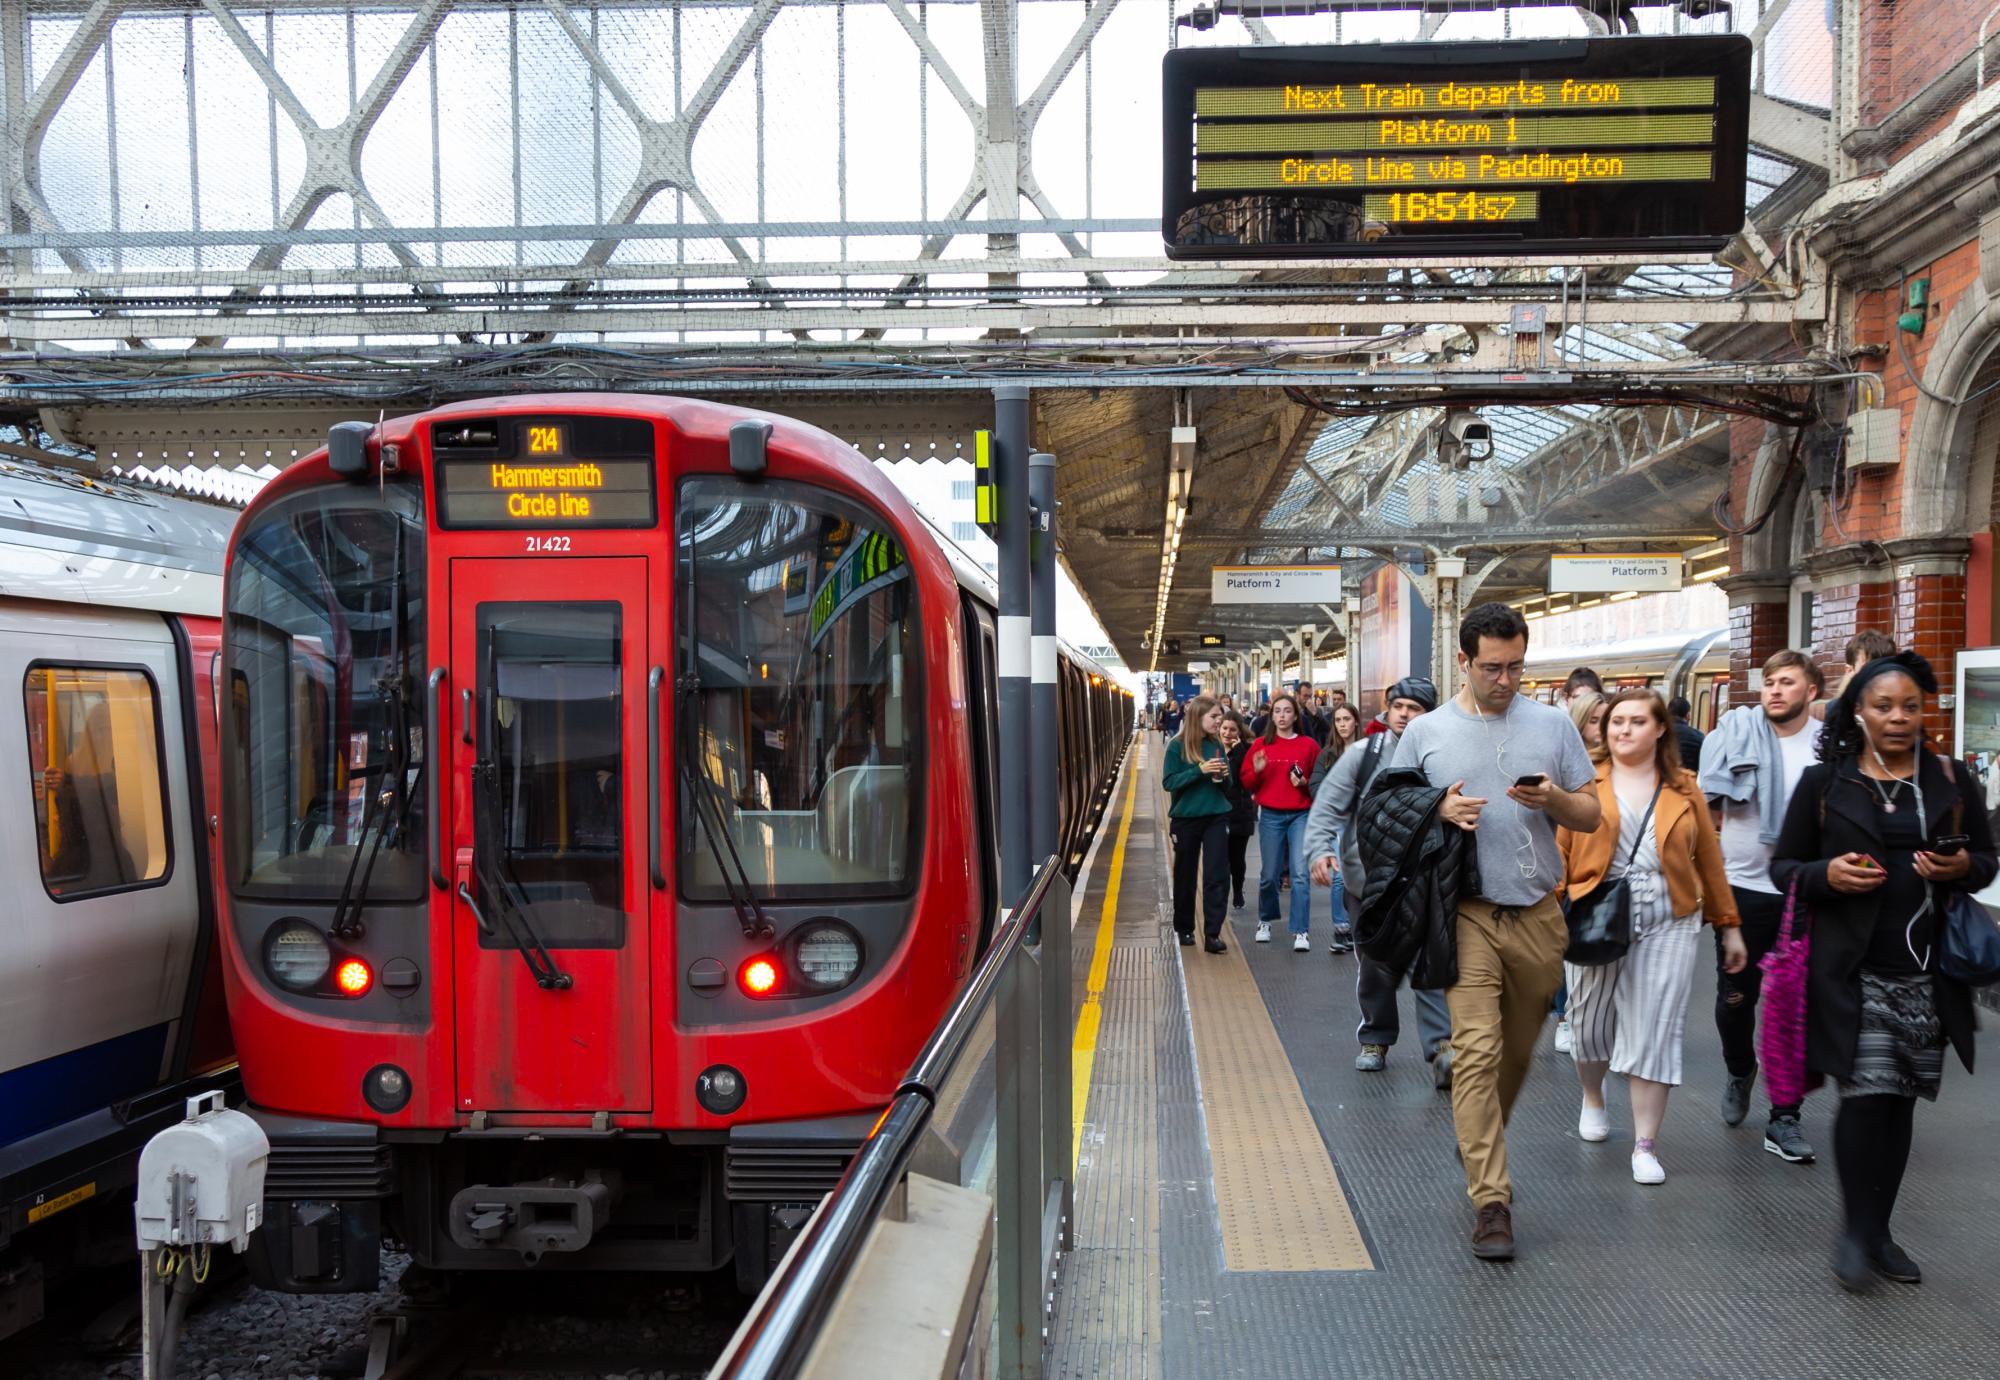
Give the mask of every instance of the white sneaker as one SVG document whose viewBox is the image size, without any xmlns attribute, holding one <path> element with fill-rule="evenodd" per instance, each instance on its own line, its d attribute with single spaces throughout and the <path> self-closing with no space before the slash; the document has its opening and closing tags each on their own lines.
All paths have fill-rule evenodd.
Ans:
<svg viewBox="0 0 2000 1380">
<path fill-rule="evenodd" d="M 1597 1143 L 1607 1140 L 1609 1132 L 1608 1111 L 1604 1107 L 1592 1108 L 1586 1104 L 1581 1107 L 1578 1125 L 1579 1138 L 1587 1142 Z M 1638 1161 L 1635 1154 L 1635 1166 Z"/>
<path fill-rule="evenodd" d="M 1257 927 L 1254 938 L 1256 943 L 1268 943 L 1271 939 L 1271 927 L 1269 923 L 1260 922 Z"/>
<path fill-rule="evenodd" d="M 1293 946 L 1294 952 L 1310 952 L 1310 945 L 1308 935 L 1302 933 L 1294 935 Z"/>
<path fill-rule="evenodd" d="M 1655 1154 L 1646 1150 L 1635 1150 L 1631 1157 L 1632 1175 L 1634 1182 L 1643 1185 L 1655 1185 L 1663 1183 L 1666 1177 L 1663 1168 Z"/>
<path fill-rule="evenodd" d="M 1560 1019 L 1556 1026 L 1554 1038 L 1554 1049 L 1560 1053 L 1571 1053 L 1573 1048 L 1573 1041 L 1570 1023 L 1567 1019 Z"/>
</svg>

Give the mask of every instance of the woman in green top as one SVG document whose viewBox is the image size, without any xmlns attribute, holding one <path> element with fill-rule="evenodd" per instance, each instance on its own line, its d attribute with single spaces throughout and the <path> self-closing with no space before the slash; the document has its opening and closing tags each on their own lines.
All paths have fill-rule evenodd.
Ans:
<svg viewBox="0 0 2000 1380">
<path fill-rule="evenodd" d="M 1180 944 L 1193 945 L 1194 903 L 1197 872 L 1200 878 L 1207 952 L 1220 953 L 1227 951 L 1221 935 L 1225 918 L 1229 884 L 1228 829 L 1231 805 L 1221 783 L 1229 772 L 1228 756 L 1217 736 L 1224 714 L 1215 700 L 1202 695 L 1187 705 L 1180 733 L 1168 742 L 1164 755 L 1162 783 L 1171 796 L 1170 829 L 1174 852 L 1173 875 L 1174 922 Z"/>
</svg>

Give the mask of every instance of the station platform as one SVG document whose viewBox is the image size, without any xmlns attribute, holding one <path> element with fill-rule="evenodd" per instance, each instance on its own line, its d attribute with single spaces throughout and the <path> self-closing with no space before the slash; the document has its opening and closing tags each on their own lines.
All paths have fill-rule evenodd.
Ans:
<svg viewBox="0 0 2000 1380">
<path fill-rule="evenodd" d="M 1809 1097 L 1803 1123 L 1821 1158 L 1798 1167 L 1762 1151 L 1762 1102 L 1740 1129 L 1725 1128 L 1715 1110 L 1724 1074 L 1713 1022 L 1713 965 L 1700 966 L 1687 1020 L 1686 1083 L 1675 1093 L 1659 1145 L 1668 1182 L 1643 1188 L 1629 1178 L 1630 1118 L 1621 1078 L 1609 1079 L 1613 1137 L 1597 1146 L 1576 1138 L 1578 1095 L 1570 1061 L 1545 1035 L 1509 1130 L 1519 1259 L 1483 1263 L 1467 1249 L 1473 1214 L 1457 1162 L 1448 1093 L 1437 1092 L 1417 1044 L 1410 994 L 1401 993 L 1404 1036 L 1382 1074 L 1356 1073 L 1354 958 L 1329 956 L 1329 893 L 1315 890 L 1311 952 L 1294 953 L 1281 923 L 1274 943 L 1255 945 L 1257 852 L 1252 846 L 1246 908 L 1232 911 L 1227 955 L 1177 946 L 1172 933 L 1166 802 L 1157 785 L 1162 739 L 1140 734 L 1077 905 L 1077 1223 L 1052 1330 L 1048 1375 L 1109 1380 L 1212 1380 L 1216 1377 L 1825 1377 L 1989 1377 L 2000 1372 L 2000 1315 L 1989 1304 L 2000 1261 L 2000 1177 L 1994 1174 L 1990 1132 L 2000 1117 L 2000 1068 L 1969 1079 L 1953 1059 L 1938 1103 L 1919 1107 L 1914 1154 L 1896 1213 L 1896 1237 L 1924 1267 L 1925 1283 L 1845 1295 L 1830 1271 L 1840 1203 L 1831 1152 L 1832 1093 Z M 1989 1033 L 1980 1058 L 2000 1059 Z"/>
</svg>

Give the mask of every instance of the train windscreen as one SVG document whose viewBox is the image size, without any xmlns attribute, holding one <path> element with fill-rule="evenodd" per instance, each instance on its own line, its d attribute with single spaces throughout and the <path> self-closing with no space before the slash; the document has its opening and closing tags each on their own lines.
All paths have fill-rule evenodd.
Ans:
<svg viewBox="0 0 2000 1380">
<path fill-rule="evenodd" d="M 678 683 L 675 749 L 681 763 L 680 876 L 689 899 L 730 899 L 731 875 L 771 899 L 901 895 L 910 888 L 917 842 L 916 767 L 923 749 L 915 591 L 903 546 L 881 518 L 820 490 L 793 484 L 700 477 L 681 487 L 677 519 Z"/>
<path fill-rule="evenodd" d="M 423 652 L 423 529 L 415 484 L 304 490 L 256 511 L 238 537 L 228 585 L 225 642 L 224 777 L 227 869 L 231 884 L 241 894 L 270 899 L 332 899 L 350 888 L 350 874 L 368 868 L 367 893 L 378 899 L 409 900 L 421 895 L 423 880 L 421 667 Z"/>
</svg>

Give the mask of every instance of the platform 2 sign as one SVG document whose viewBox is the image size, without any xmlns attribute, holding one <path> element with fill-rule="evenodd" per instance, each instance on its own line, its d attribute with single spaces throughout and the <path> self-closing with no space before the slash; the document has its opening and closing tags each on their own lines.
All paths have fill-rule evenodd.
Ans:
<svg viewBox="0 0 2000 1380">
<path fill-rule="evenodd" d="M 1219 565 L 1212 568 L 1211 602 L 1215 604 L 1264 604 L 1305 605 L 1340 602 L 1343 598 L 1340 565 L 1269 565 L 1229 566 Z"/>
<path fill-rule="evenodd" d="M 1719 249 L 1743 226 L 1752 45 L 1741 35 L 1174 50 L 1164 60 L 1163 234 L 1168 257 L 1489 257 L 1532 254 L 1693 252 Z"/>
</svg>

